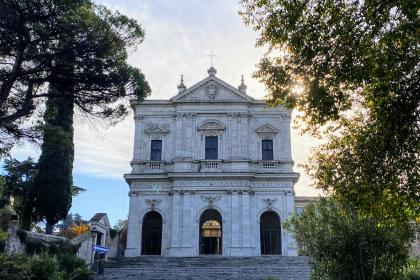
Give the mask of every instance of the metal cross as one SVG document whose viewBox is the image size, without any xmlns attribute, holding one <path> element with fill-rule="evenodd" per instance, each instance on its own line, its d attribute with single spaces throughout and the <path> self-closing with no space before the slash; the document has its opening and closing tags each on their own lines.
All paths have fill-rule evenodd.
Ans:
<svg viewBox="0 0 420 280">
<path fill-rule="evenodd" d="M 218 56 L 212 52 L 209 53 L 211 54 L 206 55 L 210 57 L 211 61 L 211 67 L 213 67 L 213 60 L 215 56 Z"/>
</svg>

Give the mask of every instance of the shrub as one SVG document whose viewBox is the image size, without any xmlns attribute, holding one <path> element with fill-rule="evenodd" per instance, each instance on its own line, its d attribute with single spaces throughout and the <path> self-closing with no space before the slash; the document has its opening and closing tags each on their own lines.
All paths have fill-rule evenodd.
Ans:
<svg viewBox="0 0 420 280">
<path fill-rule="evenodd" d="M 26 256 L 7 256 L 3 254 L 0 254 L 0 279 L 3 280 L 89 280 L 93 279 L 93 272 L 89 270 L 83 260 L 80 259 L 73 255 L 65 254 L 57 256 L 44 253 L 42 254 L 28 257 Z"/>
<path fill-rule="evenodd" d="M 43 253 L 43 254 L 31 256 L 29 260 L 31 275 L 31 279 L 36 280 L 61 280 L 62 276 L 60 272 L 58 260 L 55 256 L 51 256 L 47 254 Z"/>
<path fill-rule="evenodd" d="M 30 268 L 25 257 L 10 257 L 0 253 L 0 279 L 5 280 L 27 280 L 31 279 Z"/>
<path fill-rule="evenodd" d="M 312 279 L 333 280 L 339 279 L 343 280 L 352 279 L 391 280 L 404 279 L 404 267 L 407 265 L 411 242 L 414 235 L 414 231 L 410 223 L 384 219 L 369 215 L 362 215 L 353 209 L 332 199 L 323 199 L 310 205 L 305 209 L 300 216 L 295 216 L 286 223 L 286 228 L 295 235 L 297 243 L 301 245 L 313 261 Z"/>
<path fill-rule="evenodd" d="M 7 232 L 4 231 L 0 229 L 0 252 L 3 252 L 4 251 L 5 241 L 7 240 L 8 236 Z"/>
<path fill-rule="evenodd" d="M 407 269 L 407 278 L 410 280 L 420 280 L 420 259 L 415 259 L 417 260 L 411 260 Z"/>
<path fill-rule="evenodd" d="M 61 230 L 60 235 L 65 237 L 69 239 L 72 239 L 79 235 L 80 235 L 86 232 L 90 229 L 88 225 L 86 224 L 73 224 L 75 225 L 71 225 L 69 228 Z"/>
<path fill-rule="evenodd" d="M 93 272 L 89 269 L 84 261 L 76 256 L 71 254 L 62 254 L 58 256 L 58 257 L 60 268 L 61 271 L 65 272 L 68 277 L 68 279 L 75 280 L 86 280 L 93 279 Z"/>
</svg>

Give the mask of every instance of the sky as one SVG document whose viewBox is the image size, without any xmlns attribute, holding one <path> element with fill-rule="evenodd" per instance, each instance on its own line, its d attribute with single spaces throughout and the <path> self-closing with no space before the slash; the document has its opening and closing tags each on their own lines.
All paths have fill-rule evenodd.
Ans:
<svg viewBox="0 0 420 280">
<path fill-rule="evenodd" d="M 206 77 L 210 62 L 209 53 L 215 53 L 214 64 L 218 77 L 234 86 L 240 85 L 241 74 L 244 76 L 248 94 L 255 98 L 263 98 L 265 94 L 265 87 L 251 76 L 256 70 L 256 65 L 264 53 L 264 49 L 254 47 L 258 35 L 251 27 L 245 26 L 238 12 L 240 8 L 238 1 L 216 0 L 94 0 L 98 4 L 102 4 L 112 10 L 116 10 L 138 21 L 145 31 L 145 41 L 129 52 L 129 64 L 141 68 L 152 89 L 151 99 L 168 99 L 176 94 L 181 74 L 187 87 L 192 85 Z M 133 115 L 129 115 L 125 120 L 113 127 L 106 127 L 103 123 L 94 122 L 76 116 L 75 125 L 75 145 L 74 184 L 88 190 L 74 198 L 70 212 L 79 214 L 86 219 L 90 219 L 96 212 L 107 212 L 112 226 L 120 219 L 126 218 L 128 214 L 128 187 L 123 178 L 123 174 L 130 171 L 129 163 L 132 158 L 134 128 Z M 319 195 L 319 191 L 310 187 L 311 179 L 296 165 L 305 163 L 311 151 L 319 142 L 308 136 L 302 136 L 297 129 L 292 129 L 292 155 L 295 162 L 295 170 L 301 173 L 300 181 L 295 185 L 296 195 L 305 196 Z M 13 149 L 12 156 L 21 159 L 30 156 L 38 160 L 40 147 L 30 144 L 21 144 Z"/>
</svg>

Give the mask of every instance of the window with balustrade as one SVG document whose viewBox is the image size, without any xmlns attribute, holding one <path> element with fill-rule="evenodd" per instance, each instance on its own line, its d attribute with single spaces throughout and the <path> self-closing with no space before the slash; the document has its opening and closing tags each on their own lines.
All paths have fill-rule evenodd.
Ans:
<svg viewBox="0 0 420 280">
<path fill-rule="evenodd" d="M 162 140 L 151 140 L 151 147 L 150 160 L 153 161 L 161 161 L 162 147 Z"/>
<path fill-rule="evenodd" d="M 208 160 L 214 160 L 218 159 L 218 137 L 216 136 L 206 136 L 205 139 L 205 159 Z"/>
<path fill-rule="evenodd" d="M 262 160 L 273 160 L 273 140 L 262 140 Z"/>
</svg>

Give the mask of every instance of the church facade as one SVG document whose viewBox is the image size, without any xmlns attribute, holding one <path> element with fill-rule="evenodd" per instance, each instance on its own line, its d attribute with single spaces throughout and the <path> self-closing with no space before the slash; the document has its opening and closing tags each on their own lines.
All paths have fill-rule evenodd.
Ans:
<svg viewBox="0 0 420 280">
<path fill-rule="evenodd" d="M 134 152 L 131 173 L 124 175 L 130 189 L 127 244 L 124 256 L 131 257 L 143 255 L 190 256 L 213 254 L 228 256 L 255 256 L 267 254 L 290 255 L 297 255 L 296 245 L 292 237 L 283 228 L 283 222 L 294 213 L 294 186 L 300 175 L 294 172 L 291 151 L 290 127 L 291 113 L 283 107 L 267 108 L 264 101 L 257 100 L 246 94 L 246 87 L 243 80 L 237 89 L 217 77 L 215 68 L 211 67 L 206 78 L 188 88 L 181 82 L 178 88 L 178 94 L 168 100 L 147 100 L 132 104 L 135 122 Z"/>
</svg>

